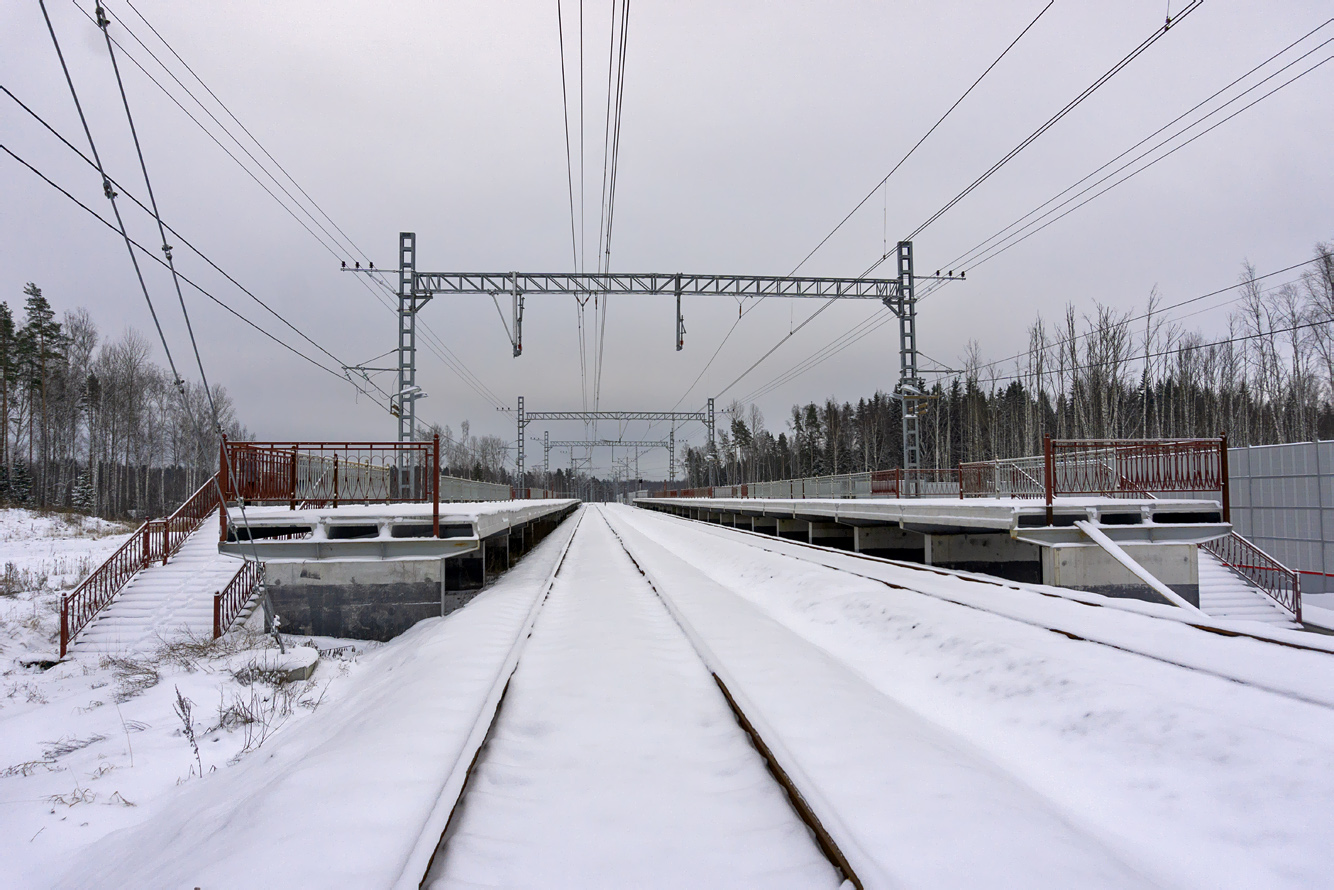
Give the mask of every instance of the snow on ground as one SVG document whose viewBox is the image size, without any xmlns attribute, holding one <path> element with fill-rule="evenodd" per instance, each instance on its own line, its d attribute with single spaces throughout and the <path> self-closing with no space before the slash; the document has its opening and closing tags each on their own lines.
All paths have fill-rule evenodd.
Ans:
<svg viewBox="0 0 1334 890">
<path fill-rule="evenodd" d="M 797 817 L 686 637 L 612 536 L 596 507 L 585 517 L 513 677 L 495 727 L 472 776 L 464 802 L 424 886 L 439 890 L 467 887 L 628 887 L 837 888 L 841 881 Z"/>
<path fill-rule="evenodd" d="M 1028 615 L 1084 609 L 1089 625 L 1140 631 L 1146 641 L 1219 668 L 1260 674 L 1318 702 L 1330 699 L 1331 656 L 1205 633 L 1181 624 L 1117 610 L 1092 608 L 1003 587 L 979 585 L 972 608 L 848 575 L 796 558 L 737 544 L 753 536 L 627 508 L 613 508 L 612 519 L 636 529 L 864 677 L 887 698 L 932 722 L 1049 801 L 1076 825 L 1100 838 L 1163 885 L 1190 887 L 1312 887 L 1326 885 L 1334 868 L 1334 772 L 1334 709 L 1063 635 L 985 611 L 986 602 Z M 858 560 L 858 570 L 906 586 L 955 594 L 965 582 L 920 571 Z M 799 554 L 797 546 L 765 539 L 764 547 Z M 972 843 L 965 823 L 957 837 L 942 837 L 942 843 Z"/>
<path fill-rule="evenodd" d="M 285 683 L 260 670 L 238 679 L 228 670 L 230 658 L 239 667 L 264 658 L 273 640 L 237 634 L 215 647 L 199 640 L 177 640 L 131 658 L 107 659 L 94 655 L 69 659 L 47 670 L 25 664 L 38 657 L 55 659 L 58 646 L 60 596 L 125 542 L 130 527 L 95 519 L 11 509 L 0 511 L 0 563 L 5 566 L 0 594 L 0 884 L 7 888 L 49 887 L 71 855 L 109 833 L 148 819 L 167 799 L 200 782 L 199 776 L 226 770 L 312 713 L 331 688 L 356 673 L 358 652 L 376 644 L 321 640 L 312 643 L 341 646 L 336 658 L 322 658 L 309 682 Z M 199 752 L 185 733 L 183 702 Z"/>
<path fill-rule="evenodd" d="M 466 745 L 492 694 L 498 699 L 507 657 L 522 636 L 573 524 L 568 521 L 493 585 L 447 618 L 428 619 L 364 656 L 331 686 L 324 687 L 325 658 L 317 667 L 314 690 L 325 696 L 322 706 L 273 734 L 261 750 L 230 766 L 209 755 L 210 745 L 237 744 L 223 733 L 220 742 L 203 741 L 206 774 L 202 780 L 188 777 L 193 755 L 183 739 L 169 736 L 143 759 L 136 734 L 135 763 L 182 777 L 181 787 L 164 790 L 121 821 L 126 827 L 78 850 L 65 844 L 67 871 L 47 860 L 26 873 L 39 877 L 14 886 L 105 887 L 311 888 L 392 886 L 407 872 L 415 889 L 426 867 L 426 860 L 443 830 L 437 803 L 456 794 L 473 750 Z M 85 818 L 92 808 L 79 806 L 69 818 Z M 167 717 L 133 717 L 155 725 Z"/>
</svg>

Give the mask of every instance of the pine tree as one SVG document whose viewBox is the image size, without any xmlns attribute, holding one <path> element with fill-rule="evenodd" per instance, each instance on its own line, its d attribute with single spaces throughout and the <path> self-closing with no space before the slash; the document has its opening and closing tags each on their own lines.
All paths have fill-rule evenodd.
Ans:
<svg viewBox="0 0 1334 890">
<path fill-rule="evenodd" d="M 0 302 L 0 465 L 6 470 L 6 484 L 8 471 L 12 461 L 9 445 L 9 426 L 10 414 L 9 393 L 15 368 L 15 327 L 12 313 L 6 302 Z"/>
<path fill-rule="evenodd" d="M 12 504 L 25 505 L 30 502 L 31 494 L 31 478 L 27 464 L 21 458 L 14 463 L 11 471 L 9 481 L 9 494 Z"/>
<path fill-rule="evenodd" d="M 40 461 L 39 466 L 41 486 L 37 497 L 38 503 L 45 506 L 47 490 L 47 470 L 51 456 L 47 391 L 54 364 L 64 357 L 65 341 L 61 324 L 55 321 L 55 313 L 37 285 L 31 281 L 24 287 L 26 322 L 19 336 L 24 346 L 23 355 L 27 365 L 29 387 L 36 390 L 40 403 Z M 37 437 L 34 427 L 37 411 L 33 409 L 30 391 L 29 407 L 29 461 L 33 459 L 34 441 Z"/>
<path fill-rule="evenodd" d="M 90 472 L 84 471 L 79 473 L 73 489 L 71 505 L 76 510 L 83 513 L 93 513 L 95 505 L 95 495 Z"/>
</svg>

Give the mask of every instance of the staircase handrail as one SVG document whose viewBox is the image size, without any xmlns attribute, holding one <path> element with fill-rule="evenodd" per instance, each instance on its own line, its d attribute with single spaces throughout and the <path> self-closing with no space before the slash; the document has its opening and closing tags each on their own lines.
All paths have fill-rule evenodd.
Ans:
<svg viewBox="0 0 1334 890">
<path fill-rule="evenodd" d="M 257 587 L 262 576 L 262 564 L 246 559 L 232 579 L 221 591 L 215 592 L 213 608 L 213 638 L 218 639 L 226 632 L 247 603 Z"/>
<path fill-rule="evenodd" d="M 166 519 L 146 521 L 130 535 L 129 539 L 81 582 L 71 593 L 61 597 L 61 621 L 60 658 L 65 656 L 72 641 L 136 574 L 155 562 L 165 563 L 170 556 L 178 551 L 188 536 L 196 530 L 218 505 L 216 476 L 211 478 Z"/>
<path fill-rule="evenodd" d="M 1301 622 L 1301 605 L 1300 572 L 1290 569 L 1234 530 L 1229 535 L 1203 543 L 1199 545 L 1217 558 L 1227 567 L 1240 574 L 1271 599 L 1282 609 L 1292 615 L 1295 621 Z"/>
<path fill-rule="evenodd" d="M 132 577 L 161 556 L 161 547 L 154 547 L 154 538 L 160 543 L 161 537 L 151 534 L 157 523 L 150 520 L 138 527 L 122 545 L 94 570 L 71 592 L 61 596 L 61 623 L 60 656 L 65 657 L 70 642 L 114 597 Z"/>
<path fill-rule="evenodd" d="M 218 493 L 218 477 L 216 473 L 202 485 L 175 511 L 166 519 L 167 551 L 163 557 L 165 563 L 167 557 L 177 552 L 186 540 L 220 504 Z"/>
</svg>

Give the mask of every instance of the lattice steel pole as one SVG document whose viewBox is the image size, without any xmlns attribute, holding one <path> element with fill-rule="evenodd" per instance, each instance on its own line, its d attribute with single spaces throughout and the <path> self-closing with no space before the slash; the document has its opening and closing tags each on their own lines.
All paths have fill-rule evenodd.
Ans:
<svg viewBox="0 0 1334 890">
<path fill-rule="evenodd" d="M 671 426 L 669 434 L 669 449 L 668 482 L 674 482 L 675 466 L 674 458 L 675 444 L 674 426 Z"/>
<path fill-rule="evenodd" d="M 401 232 L 399 249 L 398 334 L 398 385 L 396 395 L 398 415 L 398 442 L 407 442 L 415 439 L 415 404 L 416 400 L 415 361 L 415 302 L 415 233 Z M 412 453 L 401 450 L 398 457 L 398 478 L 400 499 L 407 500 L 411 498 Z"/>
<path fill-rule="evenodd" d="M 707 407 L 707 429 L 708 445 L 707 450 L 709 466 L 709 483 L 711 487 L 716 484 L 716 476 L 717 458 L 715 440 L 715 409 L 714 398 L 709 397 Z"/>
<path fill-rule="evenodd" d="M 517 449 L 516 458 L 518 478 L 518 487 L 524 487 L 525 457 L 524 439 L 526 430 L 526 425 L 523 396 L 518 396 L 517 411 Z"/>
<path fill-rule="evenodd" d="M 925 385 L 918 372 L 918 357 L 915 322 L 915 289 L 913 265 L 912 241 L 898 242 L 898 292 L 891 307 L 899 317 L 900 349 L 900 376 L 897 388 L 902 410 L 903 462 L 904 469 L 914 469 L 920 467 L 920 446 L 918 416 Z"/>
</svg>

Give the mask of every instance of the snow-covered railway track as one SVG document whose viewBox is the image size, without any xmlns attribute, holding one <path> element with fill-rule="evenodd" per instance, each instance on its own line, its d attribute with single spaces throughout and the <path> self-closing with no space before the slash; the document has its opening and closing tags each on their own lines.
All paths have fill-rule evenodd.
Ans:
<svg viewBox="0 0 1334 890">
<path fill-rule="evenodd" d="M 881 692 L 855 670 L 780 623 L 627 520 L 625 509 L 608 511 L 613 531 L 745 719 L 766 742 L 767 754 L 865 887 L 1151 887 L 1161 882 L 1138 864 L 1136 855 L 1071 817 L 1060 807 L 1002 769 L 984 753 Z"/>
<path fill-rule="evenodd" d="M 1296 632 L 1246 629 L 1229 622 L 1206 623 L 1173 614 L 1172 609 L 1160 615 L 1125 611 L 1123 625 L 1107 628 L 1098 613 L 1112 612 L 1095 595 L 1059 594 L 1037 585 L 1024 584 L 971 572 L 956 571 L 790 540 L 742 529 L 724 528 L 701 521 L 649 514 L 661 521 L 681 521 L 713 536 L 782 557 L 807 562 L 895 590 L 921 595 L 1057 634 L 1247 686 L 1307 704 L 1334 709 L 1334 683 L 1317 685 L 1244 654 L 1234 658 L 1218 652 L 1204 653 L 1180 646 L 1175 632 L 1191 630 L 1265 648 L 1278 648 L 1309 654 L 1310 663 L 1334 680 L 1334 640 L 1319 636 L 1308 643 L 1293 638 Z M 1049 608 L 1038 608 L 977 594 L 976 585 L 1028 593 L 1043 598 Z"/>
<path fill-rule="evenodd" d="M 722 681 L 709 671 L 596 508 L 587 510 L 524 645 L 493 716 L 481 730 L 482 739 L 419 885 L 432 888 L 521 885 L 674 887 L 685 886 L 825 887 L 864 886 Z"/>
</svg>

